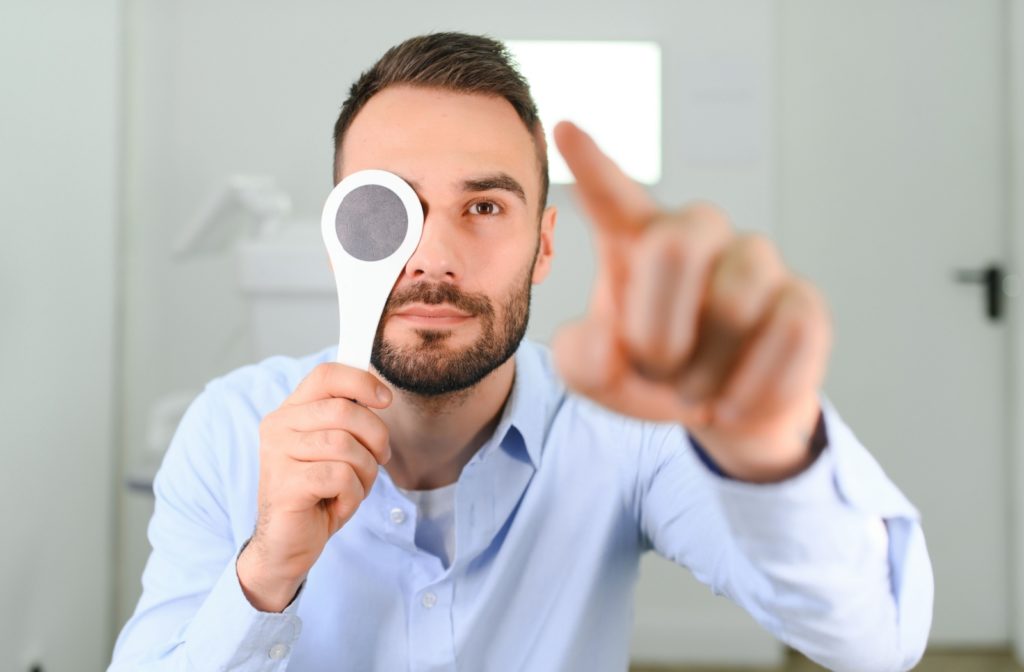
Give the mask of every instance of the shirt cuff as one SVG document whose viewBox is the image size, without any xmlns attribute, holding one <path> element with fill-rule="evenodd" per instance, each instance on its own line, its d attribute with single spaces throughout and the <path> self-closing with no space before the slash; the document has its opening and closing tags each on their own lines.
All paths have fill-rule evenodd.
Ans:
<svg viewBox="0 0 1024 672">
<path fill-rule="evenodd" d="M 815 462 L 828 444 L 828 434 L 825 426 L 824 411 L 820 411 L 808 445 Z M 717 476 L 726 479 L 735 480 L 720 467 L 711 457 L 705 448 L 691 434 L 687 433 L 687 437 L 695 453 L 707 469 Z"/>
<path fill-rule="evenodd" d="M 758 484 L 711 476 L 726 518 L 740 550 L 768 576 L 779 592 L 800 589 L 807 595 L 819 597 L 824 605 L 862 600 L 873 591 L 872 574 L 886 583 L 896 607 L 899 669 L 909 669 L 919 659 L 925 647 L 930 628 L 933 600 L 934 580 L 920 524 L 920 514 L 892 482 L 827 400 L 822 398 L 822 410 L 829 443 L 814 464 L 794 477 L 777 483 Z M 850 571 L 857 572 L 858 579 L 851 595 Z M 805 640 L 814 648 L 816 639 Z"/>
<path fill-rule="evenodd" d="M 795 541 L 793 530 L 817 529 L 827 535 L 848 533 L 855 529 L 864 529 L 866 521 L 871 536 L 880 541 L 884 540 L 885 528 L 878 525 L 879 519 L 899 518 L 916 522 L 920 517 L 917 510 L 888 478 L 878 464 L 844 423 L 828 399 L 822 398 L 821 424 L 826 438 L 818 458 L 803 471 L 783 481 L 760 484 L 732 479 L 702 459 L 709 468 L 729 523 L 748 550 L 766 551 L 781 540 Z M 827 544 L 814 543 L 818 549 L 828 548 Z"/>
<path fill-rule="evenodd" d="M 236 669 L 250 671 L 280 672 L 286 669 L 294 644 L 300 635 L 302 624 L 296 613 L 302 588 L 286 609 L 279 613 L 262 612 L 253 607 L 244 594 L 236 570 L 237 557 L 245 547 L 247 541 L 228 565 L 187 627 L 184 636 L 187 658 L 198 669 Z"/>
<path fill-rule="evenodd" d="M 865 512 L 887 517 L 908 517 L 919 521 L 919 512 L 890 481 L 876 461 L 862 445 L 842 419 L 828 398 L 822 396 L 819 419 L 810 443 L 810 448 L 815 454 L 815 461 L 801 472 L 783 481 L 759 484 L 734 479 L 717 464 L 703 446 L 689 433 L 687 437 L 695 453 L 701 462 L 715 478 L 719 486 L 737 494 L 762 492 L 774 497 L 782 493 L 789 499 L 805 499 L 816 495 L 834 498 L 837 494 L 846 503 Z"/>
</svg>

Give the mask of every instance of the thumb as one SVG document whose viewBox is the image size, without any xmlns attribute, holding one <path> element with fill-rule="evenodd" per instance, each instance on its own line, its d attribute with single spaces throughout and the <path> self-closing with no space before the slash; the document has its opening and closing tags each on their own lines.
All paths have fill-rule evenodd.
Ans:
<svg viewBox="0 0 1024 672">
<path fill-rule="evenodd" d="M 691 427 L 703 427 L 708 423 L 710 411 L 706 404 L 693 405 L 685 402 L 671 385 L 645 378 L 632 367 L 609 322 L 591 317 L 565 325 L 559 330 L 552 341 L 552 351 L 556 369 L 569 388 L 618 413 L 644 419 L 662 422 L 675 422 Z"/>
<path fill-rule="evenodd" d="M 587 396 L 600 396 L 602 391 L 614 385 L 615 381 L 621 374 L 622 361 L 617 352 L 616 336 L 608 323 L 590 317 L 563 325 L 552 340 L 552 352 L 556 369 L 569 387 Z"/>
</svg>

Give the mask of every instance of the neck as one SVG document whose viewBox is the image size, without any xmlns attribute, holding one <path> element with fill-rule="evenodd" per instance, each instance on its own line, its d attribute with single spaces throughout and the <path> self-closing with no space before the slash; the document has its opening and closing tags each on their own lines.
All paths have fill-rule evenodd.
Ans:
<svg viewBox="0 0 1024 672">
<path fill-rule="evenodd" d="M 463 468 L 494 432 L 511 391 L 516 365 L 512 357 L 471 388 L 445 395 L 429 397 L 413 394 L 392 387 L 394 400 L 390 407 L 377 412 L 389 429 L 392 458 L 385 468 L 396 486 L 410 490 L 434 489 L 455 483 Z"/>
</svg>

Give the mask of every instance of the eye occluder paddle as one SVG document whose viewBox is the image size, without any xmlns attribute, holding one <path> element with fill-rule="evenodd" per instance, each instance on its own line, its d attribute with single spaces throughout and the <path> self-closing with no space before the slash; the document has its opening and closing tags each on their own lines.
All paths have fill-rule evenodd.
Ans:
<svg viewBox="0 0 1024 672">
<path fill-rule="evenodd" d="M 333 267 L 338 294 L 340 329 L 337 362 L 368 371 L 374 338 L 388 297 L 403 269 L 415 250 L 421 238 L 424 215 L 419 199 L 412 187 L 397 175 L 386 171 L 371 169 L 352 173 L 336 185 L 325 201 L 321 223 L 322 235 Z"/>
</svg>

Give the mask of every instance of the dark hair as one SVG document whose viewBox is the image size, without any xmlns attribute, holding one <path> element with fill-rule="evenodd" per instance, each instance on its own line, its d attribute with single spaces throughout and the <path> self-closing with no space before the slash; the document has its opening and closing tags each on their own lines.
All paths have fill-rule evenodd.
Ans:
<svg viewBox="0 0 1024 672">
<path fill-rule="evenodd" d="M 527 81 L 518 71 L 513 58 L 504 44 L 488 37 L 454 32 L 440 32 L 410 38 L 391 48 L 368 70 L 362 73 L 351 87 L 334 127 L 334 166 L 337 171 L 339 154 L 344 136 L 356 115 L 371 97 L 388 86 L 396 84 L 406 84 L 447 89 L 458 92 L 488 94 L 503 97 L 511 104 L 534 138 L 541 176 L 540 209 L 545 208 L 549 186 L 548 164 L 543 129 Z"/>
</svg>

